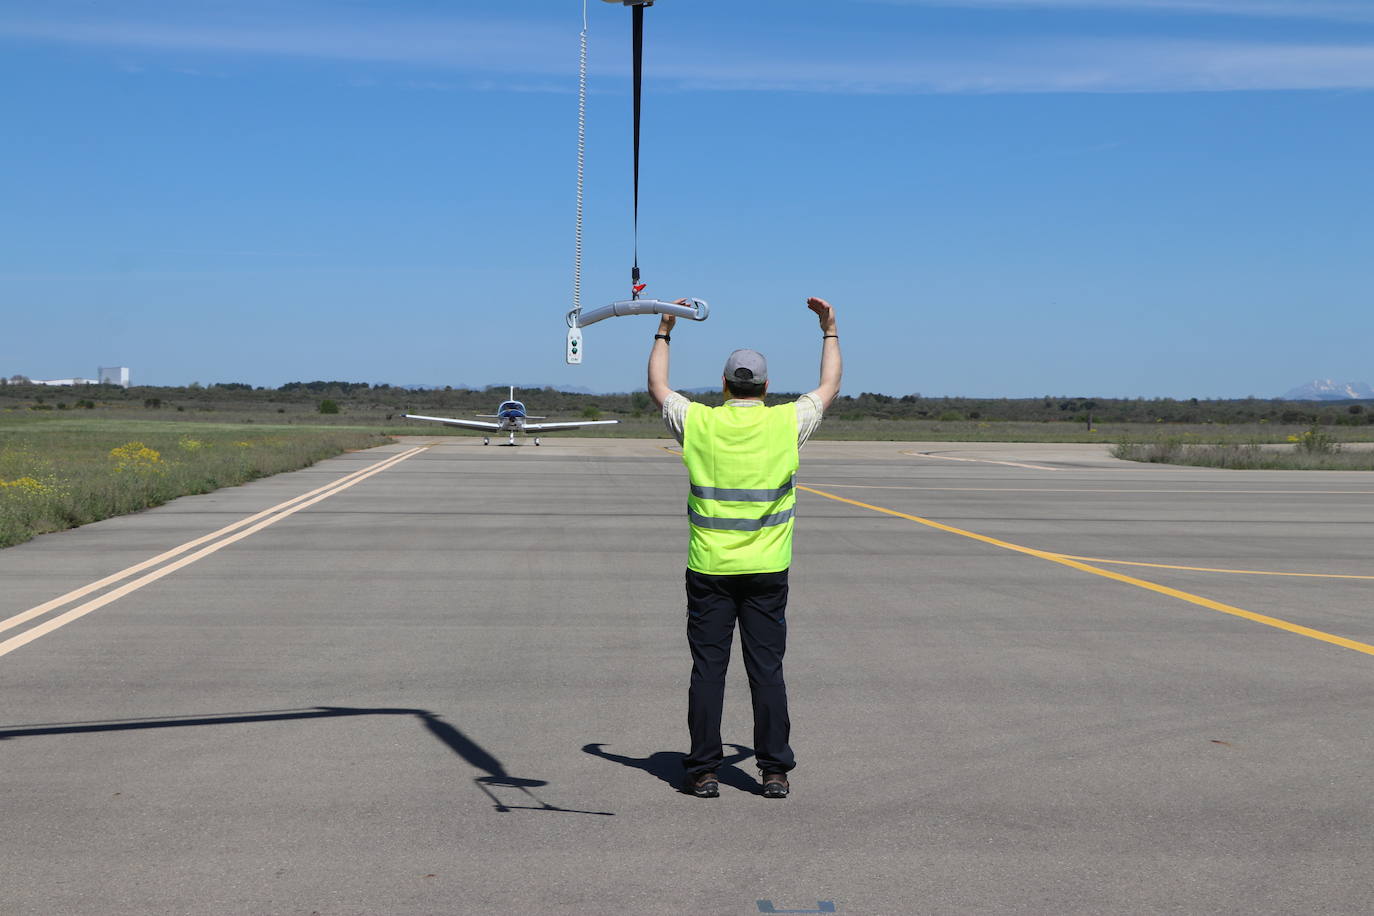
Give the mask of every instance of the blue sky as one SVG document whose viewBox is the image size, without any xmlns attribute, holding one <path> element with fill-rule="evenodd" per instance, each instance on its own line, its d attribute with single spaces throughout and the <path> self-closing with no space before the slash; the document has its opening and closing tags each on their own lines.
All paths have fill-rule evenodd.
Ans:
<svg viewBox="0 0 1374 916">
<path fill-rule="evenodd" d="M 803 299 L 822 295 L 838 306 L 848 392 L 982 396 L 1271 397 L 1314 377 L 1374 381 L 1374 301 L 1368 271 L 1374 246 L 1374 1 L 1360 0 L 660 0 L 648 12 L 639 252 L 649 296 L 708 298 L 713 317 L 674 333 L 672 382 L 679 388 L 713 384 L 729 349 L 748 345 L 769 355 L 775 391 L 814 386 L 820 336 Z M 586 329 L 586 363 L 563 365 L 564 317 L 572 297 L 579 0 L 488 3 L 411 0 L 0 0 L 0 75 L 6 140 L 0 144 L 0 373 L 55 378 L 128 364 L 138 384 L 241 381 L 263 386 L 317 378 L 412 384 L 536 383 L 614 392 L 642 388 L 652 318 L 617 318 Z M 631 252 L 629 10 L 590 0 L 590 80 L 583 305 L 625 297 Z"/>
</svg>

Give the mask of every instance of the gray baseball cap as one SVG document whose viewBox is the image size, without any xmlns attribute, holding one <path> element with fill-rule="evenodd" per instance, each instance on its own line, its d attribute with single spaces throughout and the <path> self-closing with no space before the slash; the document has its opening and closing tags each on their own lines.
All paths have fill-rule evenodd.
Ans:
<svg viewBox="0 0 1374 916">
<path fill-rule="evenodd" d="M 723 374 L 725 378 L 733 381 L 761 383 L 767 381 L 767 364 L 763 355 L 752 349 L 737 349 L 731 353 L 726 362 Z"/>
</svg>

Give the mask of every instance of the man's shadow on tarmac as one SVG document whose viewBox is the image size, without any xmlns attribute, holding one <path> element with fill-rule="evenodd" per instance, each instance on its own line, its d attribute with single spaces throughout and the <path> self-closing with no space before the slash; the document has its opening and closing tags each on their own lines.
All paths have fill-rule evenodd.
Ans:
<svg viewBox="0 0 1374 916">
<path fill-rule="evenodd" d="M 629 757 L 604 751 L 602 743 L 590 743 L 581 748 L 585 753 L 629 767 L 643 770 L 682 792 L 686 773 L 682 764 L 685 754 L 678 752 L 660 751 L 643 758 Z M 761 784 L 735 765 L 755 754 L 752 748 L 736 744 L 726 744 L 725 747 L 734 748 L 736 752 L 725 757 L 717 771 L 718 780 L 723 784 L 750 794 L 762 795 Z"/>
<path fill-rule="evenodd" d="M 0 740 L 39 736 L 292 721 L 364 716 L 397 716 L 418 719 L 430 734 L 474 768 L 484 771 L 487 775 L 474 778 L 474 784 L 486 794 L 497 812 L 506 813 L 517 810 L 527 810 L 614 816 L 613 812 L 586 811 L 562 808 L 546 802 L 531 790 L 548 785 L 548 781 L 511 776 L 495 756 L 431 710 L 412 708 L 360 708 L 320 706 L 306 709 L 261 711 L 194 716 L 70 723 L 56 723 L 0 728 Z M 516 790 L 513 800 L 524 804 L 504 803 L 495 790 L 501 788 Z"/>
</svg>

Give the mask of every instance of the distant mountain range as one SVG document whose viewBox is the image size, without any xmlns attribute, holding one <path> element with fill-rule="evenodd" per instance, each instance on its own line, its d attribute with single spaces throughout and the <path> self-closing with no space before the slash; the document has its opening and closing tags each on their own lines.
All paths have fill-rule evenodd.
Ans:
<svg viewBox="0 0 1374 916">
<path fill-rule="evenodd" d="M 1341 400 L 1356 399 L 1361 400 L 1374 399 L 1374 388 L 1364 382 L 1339 382 L 1329 379 L 1318 379 L 1288 391 L 1282 398 L 1286 400 Z"/>
</svg>

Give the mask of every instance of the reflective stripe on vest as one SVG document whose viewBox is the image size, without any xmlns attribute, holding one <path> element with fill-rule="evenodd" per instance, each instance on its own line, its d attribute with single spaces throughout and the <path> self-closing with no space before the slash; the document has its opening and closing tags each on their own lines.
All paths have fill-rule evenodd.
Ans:
<svg viewBox="0 0 1374 916">
<path fill-rule="evenodd" d="M 691 479 L 688 512 L 691 534 L 688 565 L 694 571 L 719 575 L 747 574 L 782 571 L 790 565 L 796 498 L 794 475 L 798 465 L 796 409 L 792 403 L 769 408 L 758 402 L 731 402 L 717 409 L 691 404 L 684 426 L 683 457 Z"/>
<path fill-rule="evenodd" d="M 699 527 L 717 530 L 742 531 L 757 531 L 767 527 L 773 527 L 790 521 L 795 516 L 795 508 L 793 508 L 758 519 L 728 518 L 719 518 L 704 516 L 689 508 L 689 517 L 692 524 Z"/>
<path fill-rule="evenodd" d="M 751 502 L 773 502 L 785 496 L 794 486 L 794 478 L 782 487 L 775 489 L 735 489 L 700 486 L 692 484 L 690 490 L 691 494 L 700 498 L 722 501 Z"/>
</svg>

